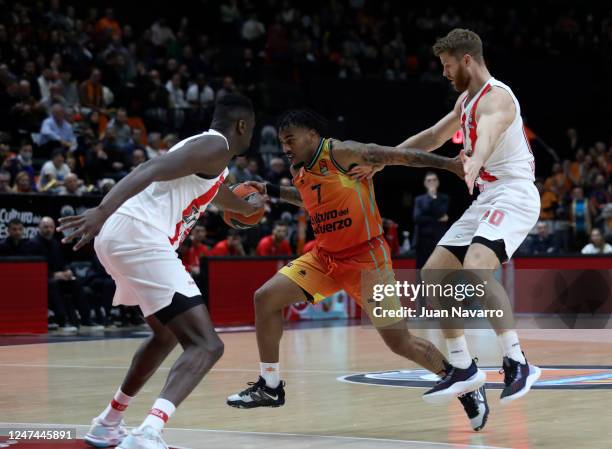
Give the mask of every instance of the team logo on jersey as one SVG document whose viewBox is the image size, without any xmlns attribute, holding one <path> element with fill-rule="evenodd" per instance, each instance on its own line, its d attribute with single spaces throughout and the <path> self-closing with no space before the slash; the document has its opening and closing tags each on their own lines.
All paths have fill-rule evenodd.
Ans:
<svg viewBox="0 0 612 449">
<path fill-rule="evenodd" d="M 319 167 L 320 173 L 324 176 L 326 176 L 329 172 L 327 164 L 327 160 L 323 159 L 319 161 Z"/>
<path fill-rule="evenodd" d="M 551 390 L 588 389 L 612 389 L 612 366 L 543 366 L 541 378 L 531 387 L 535 389 Z M 418 388 L 431 388 L 439 379 L 437 375 L 422 369 L 415 370 L 401 370 L 365 373 L 342 376 L 336 379 L 342 382 L 393 387 Z M 487 373 L 487 388 L 496 389 L 504 389 L 503 374 L 499 374 L 499 367 L 480 368 Z"/>
</svg>

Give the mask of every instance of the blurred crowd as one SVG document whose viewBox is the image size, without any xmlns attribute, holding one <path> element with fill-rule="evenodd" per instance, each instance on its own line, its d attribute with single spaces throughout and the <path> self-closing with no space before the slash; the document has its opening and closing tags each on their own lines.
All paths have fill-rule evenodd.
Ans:
<svg viewBox="0 0 612 449">
<path fill-rule="evenodd" d="M 585 254 L 612 254 L 612 248 L 612 157 L 612 141 L 608 142 L 601 141 L 590 143 L 582 141 L 576 129 L 570 127 L 566 132 L 566 147 L 564 153 L 574 155 L 572 159 L 565 159 L 553 164 L 550 176 L 535 180 L 540 193 L 541 199 L 541 208 L 540 219 L 533 233 L 520 248 L 519 253 L 534 254 L 547 254 L 565 252 L 581 252 Z"/>
<path fill-rule="evenodd" d="M 259 121 L 252 156 L 237 157 L 231 166 L 229 182 L 264 181 L 290 186 L 290 174 L 272 120 L 276 106 L 271 104 L 269 92 L 279 83 L 305 84 L 319 79 L 408 81 L 446 84 L 430 46 L 435 39 L 457 25 L 478 30 L 487 45 L 487 58 L 509 56 L 611 62 L 612 8 L 594 9 L 585 5 L 550 7 L 546 2 L 512 5 L 501 15 L 495 5 L 454 7 L 393 1 L 343 0 L 299 2 L 295 0 L 203 0 L 189 3 L 190 16 L 174 14 L 149 21 L 129 14 L 129 5 L 103 8 L 59 0 L 0 2 L 0 194 L 103 195 L 138 165 L 165 152 L 184 137 L 201 132 L 210 119 L 214 101 L 229 92 L 243 92 L 254 101 Z M 567 129 L 566 146 L 558 154 L 573 156 L 554 164 L 537 183 L 543 203 L 539 221 L 518 254 L 553 254 L 572 251 L 588 254 L 612 254 L 612 140 L 583 142 L 577 129 Z M 143 322 L 130 308 L 112 308 L 114 284 L 95 257 L 89 261 L 69 260 L 65 246 L 58 242 L 52 217 L 41 219 L 36 237 L 25 239 L 23 223 L 16 218 L 7 223 L 8 236 L 0 242 L 0 256 L 43 256 L 48 262 L 50 325 L 66 332 L 111 325 L 131 325 Z M 272 199 L 260 226 L 239 232 L 224 225 L 220 211 L 211 206 L 179 249 L 179 255 L 196 282 L 207 282 L 201 258 L 217 256 L 294 256 L 310 250 L 314 237 L 304 210 Z M 439 182 L 432 173 L 425 175 L 426 193 L 418 198 L 414 210 L 415 233 L 412 246 L 407 228 L 399 239 L 397 222 L 384 218 L 385 235 L 394 255 L 411 253 L 411 246 L 423 262 L 449 223 L 448 211 L 449 197 L 437 193 Z M 440 229 L 431 235 L 432 223 Z"/>
</svg>

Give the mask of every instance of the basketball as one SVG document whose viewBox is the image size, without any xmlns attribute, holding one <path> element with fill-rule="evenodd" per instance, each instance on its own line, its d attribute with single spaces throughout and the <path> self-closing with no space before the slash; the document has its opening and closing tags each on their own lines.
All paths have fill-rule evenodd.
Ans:
<svg viewBox="0 0 612 449">
<path fill-rule="evenodd" d="M 265 211 L 265 207 L 262 207 L 254 214 L 248 217 L 238 213 L 229 211 L 224 211 L 223 216 L 224 221 L 232 228 L 241 230 L 253 227 L 259 223 L 264 215 Z M 256 188 L 242 183 L 231 186 L 230 189 L 236 194 L 247 201 L 254 195 L 259 194 Z"/>
</svg>

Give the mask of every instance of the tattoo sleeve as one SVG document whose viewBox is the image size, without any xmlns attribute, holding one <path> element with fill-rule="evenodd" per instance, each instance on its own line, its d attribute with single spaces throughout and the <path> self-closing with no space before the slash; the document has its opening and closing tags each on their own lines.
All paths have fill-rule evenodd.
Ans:
<svg viewBox="0 0 612 449">
<path fill-rule="evenodd" d="M 453 159 L 441 156 L 424 151 L 407 148 L 387 147 L 374 144 L 366 144 L 353 141 L 345 141 L 341 144 L 356 155 L 361 163 L 368 165 L 402 165 L 414 167 L 429 167 L 443 169 L 453 171 Z"/>
<path fill-rule="evenodd" d="M 281 200 L 297 206 L 302 207 L 303 205 L 302 199 L 297 188 L 293 187 L 280 187 L 280 198 Z"/>
</svg>

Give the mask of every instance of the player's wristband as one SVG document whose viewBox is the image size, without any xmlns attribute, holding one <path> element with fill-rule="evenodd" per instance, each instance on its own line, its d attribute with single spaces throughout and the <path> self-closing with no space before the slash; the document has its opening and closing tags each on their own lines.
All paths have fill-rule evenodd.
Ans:
<svg viewBox="0 0 612 449">
<path fill-rule="evenodd" d="M 269 197 L 274 198 L 280 198 L 280 186 L 269 183 L 266 183 L 266 192 Z"/>
</svg>

